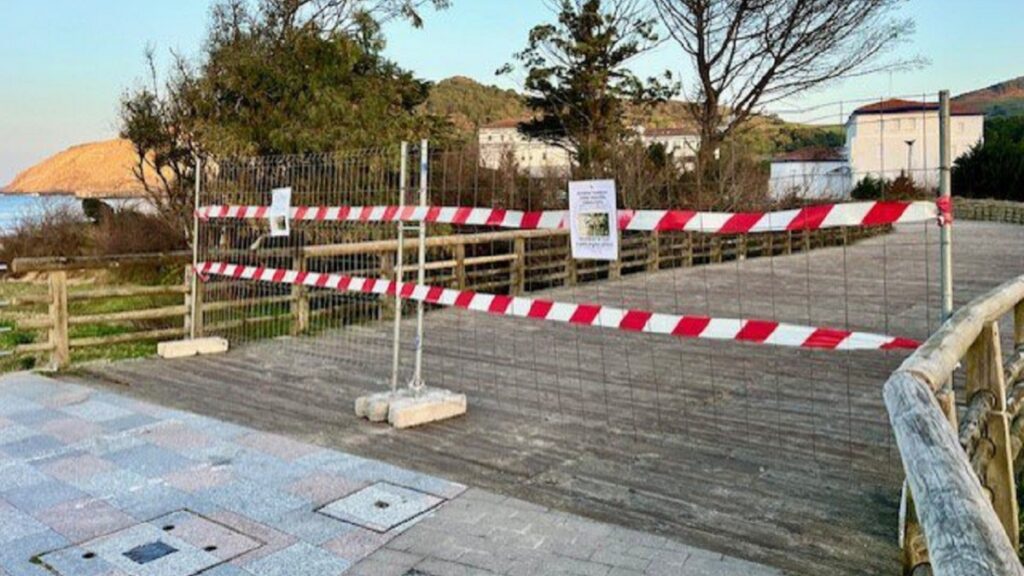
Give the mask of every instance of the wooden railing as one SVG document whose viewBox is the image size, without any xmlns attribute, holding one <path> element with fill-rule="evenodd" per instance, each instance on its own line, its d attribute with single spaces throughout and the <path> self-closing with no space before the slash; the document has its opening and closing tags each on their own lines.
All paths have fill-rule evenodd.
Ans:
<svg viewBox="0 0 1024 576">
<path fill-rule="evenodd" d="M 568 232 L 556 230 L 520 230 L 429 237 L 427 243 L 426 283 L 470 290 L 516 295 L 542 289 L 618 277 L 622 275 L 774 255 L 790 254 L 828 246 L 837 246 L 880 233 L 881 229 L 830 229 L 726 237 L 686 233 L 624 235 L 620 245 L 620 259 L 614 262 L 576 261 L 571 256 Z M 360 261 L 375 263 L 346 273 L 358 276 L 394 279 L 398 240 L 377 241 L 305 247 L 295 255 L 283 252 L 278 256 L 294 258 L 289 264 L 295 270 L 323 270 L 332 268 L 321 264 L 342 257 L 361 256 Z M 292 335 L 306 333 L 313 317 L 331 312 L 311 302 L 324 293 L 295 286 L 289 294 L 278 294 L 272 297 L 275 304 L 290 304 L 287 312 L 245 320 L 244 324 L 277 323 L 290 318 Z M 217 288 L 202 285 L 197 297 L 204 311 L 250 307 L 255 303 L 249 300 L 226 299 L 207 293 Z M 219 318 L 210 326 L 201 313 L 197 318 L 196 335 L 218 334 L 220 330 L 238 328 L 244 321 L 236 319 L 225 321 Z M 387 318 L 393 315 L 391 299 L 381 299 L 378 317 Z M 404 281 L 415 281 L 416 265 L 407 262 L 403 270 Z M 407 239 L 404 248 L 406 255 L 415 254 L 417 239 Z M 210 258 L 220 259 L 215 253 Z"/>
<path fill-rule="evenodd" d="M 14 261 L 14 272 L 43 271 L 47 275 L 48 287 L 46 294 L 33 294 L 17 297 L 3 303 L 4 312 L 16 312 L 16 328 L 20 331 L 43 333 L 43 338 L 36 342 L 17 345 L 12 351 L 15 355 L 31 355 L 48 354 L 51 367 L 57 369 L 70 365 L 72 350 L 142 341 L 166 340 L 183 336 L 185 325 L 146 330 L 144 324 L 152 321 L 183 320 L 188 316 L 189 309 L 187 303 L 188 286 L 183 284 L 148 286 L 110 286 L 74 291 L 69 291 L 68 272 L 82 269 L 117 268 L 129 262 L 140 263 L 167 262 L 167 255 L 153 256 L 135 256 L 105 259 L 46 259 Z M 132 298 L 139 298 L 147 303 L 133 309 L 112 312 L 90 313 L 74 313 L 72 303 L 89 303 Z M 72 338 L 73 326 L 115 325 L 132 328 L 115 334 Z M 182 298 L 180 305 L 152 304 L 154 298 L 167 301 L 167 297 L 176 295 Z M 45 312 L 38 312 L 44 306 Z"/>
<path fill-rule="evenodd" d="M 1017 553 L 1020 541 L 1014 465 L 1020 453 L 1024 422 L 1024 308 L 1024 275 L 979 298 L 962 308 L 892 374 L 883 392 L 910 488 L 909 520 L 904 543 L 905 570 L 916 575 L 929 567 L 937 574 L 970 576 L 982 574 L 1024 575 Z M 963 367 L 965 405 L 959 421 L 951 384 L 956 370 Z M 1013 350 L 1004 357 L 999 322 L 1012 314 L 1013 322 Z"/>
<path fill-rule="evenodd" d="M 983 199 L 955 198 L 954 203 L 954 218 L 973 221 L 984 221 L 1001 223 L 1024 224 L 1024 202 Z"/>
<path fill-rule="evenodd" d="M 39 342 L 19 345 L 14 351 L 19 354 L 48 354 L 53 368 L 67 367 L 72 349 L 144 340 L 172 339 L 190 333 L 194 317 L 196 335 L 210 334 L 242 325 L 290 321 L 292 334 L 307 333 L 315 316 L 331 313 L 322 304 L 312 305 L 324 293 L 294 286 L 289 292 L 246 299 L 210 297 L 211 288 L 200 282 L 195 304 L 202 313 L 192 315 L 188 274 L 182 283 L 167 286 L 113 287 L 68 293 L 67 274 L 77 270 L 174 263 L 184 264 L 191 255 L 182 253 L 101 258 L 52 258 L 15 260 L 11 269 L 16 275 L 31 272 L 49 275 L 49 293 L 16 299 L 5 304 L 10 307 L 47 305 L 47 313 L 18 320 L 17 329 L 42 331 L 46 337 Z M 621 241 L 620 260 L 614 262 L 576 261 L 571 256 L 567 230 L 518 230 L 428 237 L 427 283 L 513 295 L 550 287 L 565 286 L 628 274 L 760 257 L 784 255 L 830 246 L 840 246 L 881 232 L 885 229 L 834 229 L 728 236 L 715 236 L 687 233 L 626 234 Z M 257 255 L 275 258 L 298 270 L 330 269 L 333 259 L 358 255 L 374 265 L 350 274 L 389 278 L 395 277 L 398 240 L 308 246 L 299 249 L 261 250 Z M 69 313 L 68 302 L 120 297 L 182 295 L 182 304 L 152 306 L 106 314 L 77 315 Z M 120 324 L 181 318 L 180 325 L 157 329 L 143 329 L 107 336 L 71 339 L 71 327 L 86 324 Z M 258 304 L 287 305 L 287 311 L 263 317 L 236 319 L 209 323 L 204 319 L 226 310 L 241 309 Z M 251 252 L 228 251 L 207 256 L 232 261 L 251 256 Z M 403 276 L 406 281 L 414 280 L 417 267 L 407 262 Z M 393 313 L 391 300 L 381 299 L 381 318 Z M 405 240 L 405 254 L 415 254 L 416 239 Z"/>
</svg>

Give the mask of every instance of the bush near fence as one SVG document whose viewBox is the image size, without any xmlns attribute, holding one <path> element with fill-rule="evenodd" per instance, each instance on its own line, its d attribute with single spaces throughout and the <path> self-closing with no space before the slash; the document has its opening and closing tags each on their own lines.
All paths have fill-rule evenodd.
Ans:
<svg viewBox="0 0 1024 576">
<path fill-rule="evenodd" d="M 965 220 L 982 221 L 1017 224 L 1024 224 L 1024 203 L 1009 201 L 985 199 L 973 199 L 956 197 L 954 203 L 954 217 Z"/>
</svg>

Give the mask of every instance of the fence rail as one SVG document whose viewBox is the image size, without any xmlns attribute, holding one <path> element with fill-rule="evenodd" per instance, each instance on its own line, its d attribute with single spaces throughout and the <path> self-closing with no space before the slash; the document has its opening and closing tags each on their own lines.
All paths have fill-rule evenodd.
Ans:
<svg viewBox="0 0 1024 576">
<path fill-rule="evenodd" d="M 910 570 L 930 564 L 937 574 L 964 575 L 976 574 L 1019 575 L 1024 572 L 1016 553 L 1020 543 L 1015 467 L 1024 433 L 1024 417 L 1020 413 L 1024 385 L 1024 275 L 1005 284 L 963 307 L 891 375 L 884 388 L 884 397 L 911 490 L 916 519 L 908 527 L 905 545 Z M 959 425 L 951 386 L 947 386 L 961 364 L 964 368 L 966 407 Z M 1000 319 L 1013 314 L 1013 351 L 1004 359 L 999 327 Z"/>
<path fill-rule="evenodd" d="M 46 313 L 25 315 L 16 322 L 18 330 L 41 331 L 44 341 L 18 345 L 12 352 L 19 355 L 49 355 L 50 366 L 60 369 L 71 364 L 71 350 L 131 342 L 173 339 L 190 333 L 194 316 L 197 335 L 216 333 L 244 325 L 289 322 L 292 336 L 308 332 L 317 317 L 345 312 L 345 303 L 326 297 L 331 295 L 297 286 L 287 293 L 258 293 L 248 298 L 217 299 L 207 292 L 218 289 L 199 282 L 196 300 L 201 314 L 191 315 L 190 278 L 179 284 L 161 286 L 107 287 L 77 292 L 68 290 L 68 273 L 82 269 L 90 270 L 186 261 L 187 252 L 102 258 L 47 258 L 15 260 L 12 268 L 15 273 L 37 272 L 49 276 L 48 293 L 12 299 L 6 307 L 31 309 L 46 305 Z M 572 258 L 567 230 L 524 230 L 432 236 L 427 239 L 428 260 L 425 266 L 430 283 L 461 289 L 518 295 L 530 291 L 664 269 L 797 253 L 824 247 L 840 246 L 883 232 L 885 228 L 835 228 L 721 237 L 690 233 L 624 234 L 620 260 L 613 262 L 577 261 Z M 292 258 L 295 269 L 311 270 L 331 266 L 332 259 L 348 256 L 370 257 L 360 260 L 378 263 L 370 269 L 360 271 L 363 275 L 394 279 L 398 239 L 280 249 L 279 256 Z M 69 312 L 68 303 L 108 299 L 182 295 L 182 305 L 144 303 L 137 308 L 110 313 L 76 314 Z M 73 326 L 129 324 L 138 329 L 111 335 L 73 338 L 70 333 Z M 256 306 L 284 306 L 288 309 L 239 319 L 223 318 L 217 312 Z M 182 324 L 154 329 L 144 326 L 149 321 L 166 321 L 180 318 Z M 394 314 L 392 301 L 382 298 L 378 313 L 384 318 Z M 404 281 L 412 280 L 417 268 L 407 264 L 403 270 Z M 406 239 L 406 255 L 414 251 L 417 239 Z M 236 250 L 222 255 L 237 256 Z"/>
</svg>

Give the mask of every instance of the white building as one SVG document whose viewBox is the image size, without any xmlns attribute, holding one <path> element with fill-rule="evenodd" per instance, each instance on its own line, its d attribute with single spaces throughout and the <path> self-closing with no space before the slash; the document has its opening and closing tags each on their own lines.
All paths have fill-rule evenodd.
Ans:
<svg viewBox="0 0 1024 576">
<path fill-rule="evenodd" d="M 522 120 L 516 119 L 508 119 L 482 126 L 478 132 L 481 160 L 484 167 L 495 169 L 512 163 L 533 175 L 565 173 L 571 166 L 571 156 L 566 149 L 544 141 L 525 136 L 517 129 Z M 666 153 L 676 160 L 683 161 L 694 156 L 700 140 L 695 130 L 677 127 L 671 128 L 653 128 L 637 127 L 636 132 L 644 146 L 659 144 L 664 146 Z"/>
<path fill-rule="evenodd" d="M 803 149 L 778 156 L 772 160 L 769 185 L 772 198 L 777 199 L 789 196 L 796 196 L 819 199 L 840 199 L 848 197 L 853 185 L 851 178 L 849 165 L 842 149 L 821 147 Z"/>
<path fill-rule="evenodd" d="M 638 127 L 636 131 L 645 147 L 657 144 L 662 145 L 669 156 L 677 160 L 683 161 L 693 158 L 700 146 L 700 137 L 696 130 L 681 127 L 659 128 L 652 128 Z"/>
<path fill-rule="evenodd" d="M 903 174 L 909 174 L 918 184 L 928 187 L 937 187 L 939 178 L 939 112 L 937 103 L 892 99 L 859 108 L 852 113 L 846 124 L 846 152 L 850 165 L 851 177 L 855 183 L 868 175 L 891 180 Z M 953 105 L 951 111 L 951 144 L 953 161 L 983 140 L 984 114 Z"/>
<path fill-rule="evenodd" d="M 939 112 L 937 103 L 892 99 L 859 108 L 850 115 L 845 126 L 846 144 L 841 153 L 822 154 L 821 149 L 804 149 L 772 159 L 770 190 L 774 198 L 794 194 L 817 198 L 838 194 L 845 196 L 866 176 L 892 180 L 906 173 L 920 185 L 929 188 L 937 187 L 939 178 Z M 951 153 L 954 161 L 983 140 L 984 114 L 954 105 L 951 110 Z M 840 186 L 841 174 L 845 174 L 846 186 Z"/>
<path fill-rule="evenodd" d="M 566 149 L 541 140 L 527 137 L 517 129 L 522 120 L 517 119 L 507 119 L 482 126 L 478 133 L 478 140 L 482 165 L 493 170 L 505 166 L 515 165 L 532 175 L 555 174 L 564 174 L 571 166 L 571 156 Z"/>
</svg>

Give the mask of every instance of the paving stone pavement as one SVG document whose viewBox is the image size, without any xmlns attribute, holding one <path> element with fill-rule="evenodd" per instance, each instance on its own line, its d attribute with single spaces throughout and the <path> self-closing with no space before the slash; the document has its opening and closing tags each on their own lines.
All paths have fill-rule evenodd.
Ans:
<svg viewBox="0 0 1024 576">
<path fill-rule="evenodd" d="M 688 546 L 660 537 L 603 524 L 367 459 L 103 391 L 23 373 L 0 377 L 0 576 L 46 575 L 161 576 L 314 576 L 335 575 L 449 576 L 474 574 L 687 575 L 778 574 L 775 570 Z"/>
</svg>

